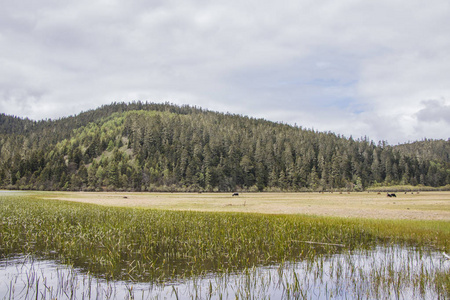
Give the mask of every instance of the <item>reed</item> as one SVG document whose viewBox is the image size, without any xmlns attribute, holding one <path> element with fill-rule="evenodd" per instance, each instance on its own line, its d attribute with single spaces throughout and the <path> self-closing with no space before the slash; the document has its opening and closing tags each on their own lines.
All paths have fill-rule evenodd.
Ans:
<svg viewBox="0 0 450 300">
<path fill-rule="evenodd" d="M 158 283 L 200 277 L 212 273 L 230 274 L 237 271 L 250 270 L 256 266 L 266 266 L 282 262 L 305 262 L 307 272 L 312 272 L 314 280 L 305 283 L 299 280 L 299 274 L 292 275 L 290 281 L 281 281 L 288 296 L 306 296 L 311 283 L 320 280 L 320 275 L 325 272 L 324 260 L 330 256 L 364 250 L 369 251 L 380 245 L 397 245 L 450 252 L 450 223 L 445 221 L 372 220 L 350 219 L 296 215 L 275 215 L 152 210 L 146 209 L 108 207 L 86 204 L 42 199 L 26 196 L 0 196 L 0 257 L 4 259 L 19 254 L 30 254 L 34 256 L 55 259 L 63 263 L 72 265 L 83 272 L 109 280 L 123 280 L 131 282 L 153 282 Z M 447 274 L 429 272 L 413 278 L 404 278 L 398 275 L 403 272 L 390 269 L 387 264 L 369 273 L 371 294 L 376 294 L 377 288 L 387 286 L 397 290 L 408 281 L 420 286 L 423 279 L 427 286 L 432 282 L 437 290 L 448 294 L 450 285 Z M 254 295 L 257 283 L 263 287 L 268 284 L 254 277 L 250 277 L 239 290 L 239 295 L 245 297 Z M 329 270 L 337 281 L 347 271 L 336 262 Z M 206 288 L 211 295 L 218 289 L 212 285 Z M 353 273 L 364 272 L 359 268 L 353 267 Z M 179 292 L 174 288 L 174 295 Z"/>
</svg>

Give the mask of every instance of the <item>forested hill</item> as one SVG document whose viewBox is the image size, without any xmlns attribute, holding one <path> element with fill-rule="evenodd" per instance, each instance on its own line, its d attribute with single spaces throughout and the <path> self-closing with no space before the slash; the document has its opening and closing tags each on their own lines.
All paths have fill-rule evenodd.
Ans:
<svg viewBox="0 0 450 300">
<path fill-rule="evenodd" d="M 405 144 L 395 146 L 395 149 L 400 151 L 405 154 L 416 157 L 420 160 L 429 160 L 440 161 L 450 163 L 450 139 L 446 141 L 444 140 L 434 140 L 424 139 L 426 140 Z"/>
<path fill-rule="evenodd" d="M 362 190 L 376 184 L 390 185 L 399 184 L 441 186 L 450 184 L 450 165 L 443 155 L 425 156 L 417 146 L 413 152 L 410 147 L 391 146 L 381 143 L 375 145 L 372 141 L 347 139 L 332 133 L 317 132 L 296 127 L 237 115 L 219 113 L 188 106 L 136 102 L 130 104 L 116 103 L 58 120 L 33 121 L 0 114 L 0 187 L 10 189 L 69 190 L 186 191 L 312 191 L 337 189 L 346 190 Z"/>
</svg>

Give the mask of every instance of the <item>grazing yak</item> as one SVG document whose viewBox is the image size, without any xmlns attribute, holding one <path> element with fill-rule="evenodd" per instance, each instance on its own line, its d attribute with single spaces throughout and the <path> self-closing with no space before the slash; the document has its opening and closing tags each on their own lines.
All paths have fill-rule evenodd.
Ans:
<svg viewBox="0 0 450 300">
<path fill-rule="evenodd" d="M 392 194 L 388 193 L 387 192 L 387 197 L 396 197 L 396 194 L 394 193 L 390 193 Z"/>
<path fill-rule="evenodd" d="M 239 193 L 237 192 L 235 192 L 231 195 L 234 196 L 239 196 Z"/>
</svg>

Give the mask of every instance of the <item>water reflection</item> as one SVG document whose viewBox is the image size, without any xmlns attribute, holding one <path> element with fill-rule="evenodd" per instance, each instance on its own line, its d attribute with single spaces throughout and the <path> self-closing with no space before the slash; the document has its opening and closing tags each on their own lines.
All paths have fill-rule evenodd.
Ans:
<svg viewBox="0 0 450 300">
<path fill-rule="evenodd" d="M 77 268 L 64 265 L 52 260 L 42 260 L 21 256 L 0 261 L 0 294 L 5 299 L 52 299 L 57 298 L 80 299 L 249 299 L 261 299 L 267 298 L 276 299 L 351 299 L 355 298 L 368 299 L 435 299 L 449 297 L 449 292 L 444 279 L 440 287 L 440 278 L 448 278 L 450 271 L 450 260 L 445 260 L 441 253 L 402 247 L 378 247 L 372 250 L 355 250 L 296 262 L 256 267 L 233 273 L 214 273 L 175 279 L 170 277 L 163 282 L 108 281 L 83 271 Z"/>
</svg>

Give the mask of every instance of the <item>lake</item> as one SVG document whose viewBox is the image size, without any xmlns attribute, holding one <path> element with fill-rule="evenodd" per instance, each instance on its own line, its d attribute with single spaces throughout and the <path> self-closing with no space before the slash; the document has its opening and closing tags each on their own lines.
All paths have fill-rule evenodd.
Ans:
<svg viewBox="0 0 450 300">
<path fill-rule="evenodd" d="M 74 266 L 68 266 L 53 260 L 40 259 L 29 256 L 18 256 L 0 260 L 0 295 L 5 299 L 52 299 L 56 298 L 79 299 L 254 299 L 375 299 L 432 299 L 445 298 L 445 291 L 440 290 L 438 285 L 440 276 L 448 276 L 450 272 L 450 262 L 439 252 L 396 246 L 380 246 L 367 250 L 348 250 L 338 254 L 319 256 L 314 259 L 248 268 L 232 273 L 217 272 L 182 278 L 167 277 L 158 282 L 110 281 L 89 274 Z"/>
</svg>

